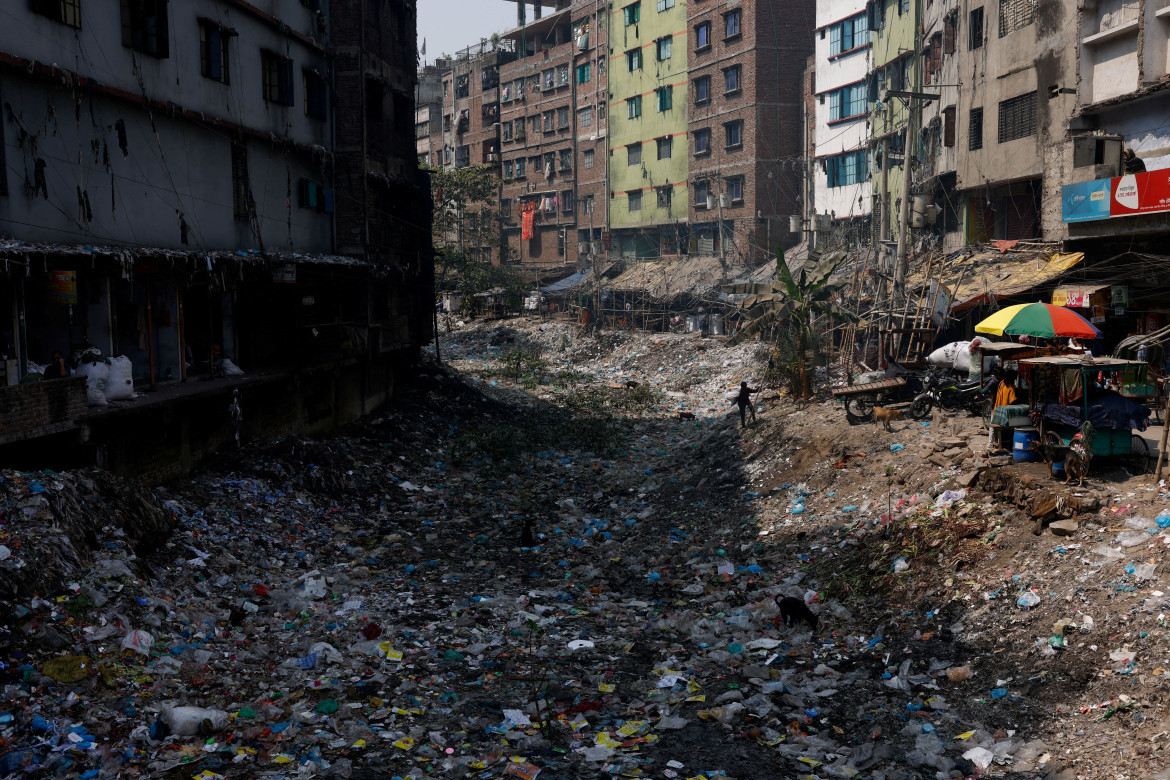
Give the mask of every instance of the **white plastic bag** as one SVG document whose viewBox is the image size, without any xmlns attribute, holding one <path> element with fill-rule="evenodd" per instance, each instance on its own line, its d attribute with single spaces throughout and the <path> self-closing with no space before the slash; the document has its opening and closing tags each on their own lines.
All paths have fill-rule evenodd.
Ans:
<svg viewBox="0 0 1170 780">
<path fill-rule="evenodd" d="M 108 361 L 102 359 L 101 361 L 80 363 L 76 370 L 76 374 L 87 376 L 87 404 L 91 406 L 108 406 L 108 399 L 105 392 L 110 374 L 110 365 Z"/>
<path fill-rule="evenodd" d="M 110 358 L 109 364 L 108 377 L 105 388 L 105 396 L 108 401 L 130 400 L 134 399 L 133 367 L 129 358 L 125 356 Z"/>
</svg>

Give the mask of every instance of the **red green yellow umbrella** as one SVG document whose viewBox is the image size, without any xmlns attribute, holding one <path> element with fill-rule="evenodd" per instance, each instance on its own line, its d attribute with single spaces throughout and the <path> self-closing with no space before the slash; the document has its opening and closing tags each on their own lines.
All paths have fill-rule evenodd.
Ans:
<svg viewBox="0 0 1170 780">
<path fill-rule="evenodd" d="M 1029 303 L 1006 307 L 975 325 L 975 332 L 997 335 L 1026 335 L 1035 337 L 1093 339 L 1100 336 L 1101 332 L 1085 318 L 1070 309 L 1045 303 Z"/>
</svg>

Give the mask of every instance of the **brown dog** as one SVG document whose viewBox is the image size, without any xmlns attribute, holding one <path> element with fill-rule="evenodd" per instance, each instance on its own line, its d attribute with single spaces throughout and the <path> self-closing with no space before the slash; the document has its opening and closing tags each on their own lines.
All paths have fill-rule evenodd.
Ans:
<svg viewBox="0 0 1170 780">
<path fill-rule="evenodd" d="M 681 420 L 691 420 L 695 419 L 694 413 L 685 411 L 680 411 L 678 414 L 678 418 Z"/>
<path fill-rule="evenodd" d="M 890 423 L 903 417 L 903 411 L 874 406 L 874 419 L 881 422 L 886 431 L 892 431 Z"/>
</svg>

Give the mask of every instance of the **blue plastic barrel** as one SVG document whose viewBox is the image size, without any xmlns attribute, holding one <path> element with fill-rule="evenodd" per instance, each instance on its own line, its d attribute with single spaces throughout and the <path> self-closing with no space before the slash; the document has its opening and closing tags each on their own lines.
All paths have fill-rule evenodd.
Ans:
<svg viewBox="0 0 1170 780">
<path fill-rule="evenodd" d="M 1013 458 L 1015 462 L 1034 462 L 1039 459 L 1037 452 L 1032 448 L 1032 444 L 1038 440 L 1038 435 L 1035 430 L 1028 430 L 1018 429 L 1014 431 L 1013 442 Z"/>
</svg>

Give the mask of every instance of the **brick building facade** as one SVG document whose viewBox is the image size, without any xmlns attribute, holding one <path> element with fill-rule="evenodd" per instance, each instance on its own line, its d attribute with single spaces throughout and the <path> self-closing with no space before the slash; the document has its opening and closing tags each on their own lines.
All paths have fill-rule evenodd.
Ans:
<svg viewBox="0 0 1170 780">
<path fill-rule="evenodd" d="M 688 17 L 691 94 L 688 109 L 691 199 L 692 252 L 755 265 L 769 256 L 775 246 L 788 245 L 799 237 L 788 235 L 788 216 L 802 213 L 802 88 L 804 67 L 812 49 L 813 10 L 793 0 L 747 3 L 736 0 L 691 0 Z"/>
</svg>

